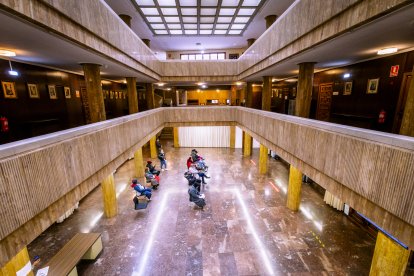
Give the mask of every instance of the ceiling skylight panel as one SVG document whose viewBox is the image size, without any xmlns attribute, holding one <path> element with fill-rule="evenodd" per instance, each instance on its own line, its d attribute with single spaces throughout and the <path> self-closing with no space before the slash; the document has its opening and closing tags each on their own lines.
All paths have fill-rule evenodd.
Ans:
<svg viewBox="0 0 414 276">
<path fill-rule="evenodd" d="M 217 22 L 220 23 L 230 23 L 232 21 L 232 17 L 218 17 Z"/>
<path fill-rule="evenodd" d="M 145 18 L 149 21 L 147 22 L 153 23 L 157 23 L 162 22 L 162 18 L 160 17 L 147 17 Z"/>
<path fill-rule="evenodd" d="M 238 15 L 252 15 L 255 11 L 255 9 L 241 8 L 238 13 Z"/>
<path fill-rule="evenodd" d="M 233 24 L 231 27 L 231 29 L 236 29 L 240 30 L 244 28 L 246 24 Z"/>
<path fill-rule="evenodd" d="M 213 24 L 200 24 L 200 29 L 212 29 L 213 28 Z"/>
<path fill-rule="evenodd" d="M 225 35 L 227 32 L 227 30 L 215 30 L 214 33 L 216 35 Z"/>
<path fill-rule="evenodd" d="M 181 24 L 167 24 L 168 28 L 171 29 L 181 29 Z"/>
<path fill-rule="evenodd" d="M 234 21 L 234 23 L 247 23 L 249 21 L 250 17 L 236 17 Z"/>
<path fill-rule="evenodd" d="M 218 0 L 201 0 L 201 6 L 217 6 L 218 4 Z"/>
<path fill-rule="evenodd" d="M 185 30 L 185 34 L 188 35 L 197 35 L 197 30 Z"/>
<path fill-rule="evenodd" d="M 141 8 L 142 13 L 145 15 L 159 15 L 157 8 Z"/>
<path fill-rule="evenodd" d="M 214 21 L 215 17 L 200 17 L 200 22 L 203 23 L 214 23 Z"/>
<path fill-rule="evenodd" d="M 197 0 L 179 0 L 181 6 L 195 6 L 196 8 L 197 4 Z"/>
<path fill-rule="evenodd" d="M 182 17 L 184 23 L 197 23 L 198 21 L 197 22 L 197 17 Z"/>
<path fill-rule="evenodd" d="M 165 25 L 163 24 L 151 24 L 151 27 L 154 29 L 165 29 Z"/>
<path fill-rule="evenodd" d="M 229 28 L 229 24 L 216 24 L 216 29 L 228 29 Z"/>
<path fill-rule="evenodd" d="M 230 8 L 224 9 L 226 8 L 221 8 L 220 11 L 219 15 L 221 16 L 224 15 L 234 15 L 236 10 L 235 8 Z"/>
<path fill-rule="evenodd" d="M 180 21 L 179 17 L 178 17 L 172 16 L 174 17 L 164 17 L 165 21 L 168 23 L 179 23 Z"/>
<path fill-rule="evenodd" d="M 147 5 L 149 6 L 153 6 L 155 5 L 153 0 L 136 0 L 136 3 L 141 6 Z"/>
<path fill-rule="evenodd" d="M 184 24 L 184 28 L 187 29 L 197 29 L 197 26 L 199 25 L 195 24 Z"/>
<path fill-rule="evenodd" d="M 165 30 L 154 30 L 155 34 L 160 35 L 165 35 L 169 33 Z"/>
<path fill-rule="evenodd" d="M 212 32 L 212 30 L 200 30 L 200 34 L 203 35 L 210 35 Z"/>
<path fill-rule="evenodd" d="M 242 4 L 242 6 L 258 6 L 260 4 L 261 0 L 244 0 Z"/>
<path fill-rule="evenodd" d="M 222 2 L 222 6 L 228 6 L 237 7 L 239 4 L 240 0 L 223 0 Z"/>
<path fill-rule="evenodd" d="M 175 0 L 158 0 L 158 4 L 161 6 L 176 6 L 176 4 Z"/>
<path fill-rule="evenodd" d="M 212 9 L 202 8 L 200 12 L 201 15 L 215 15 L 216 13 L 216 9 Z"/>
<path fill-rule="evenodd" d="M 182 30 L 170 30 L 170 33 L 173 35 L 182 35 Z"/>
<path fill-rule="evenodd" d="M 178 15 L 178 12 L 176 8 L 161 8 L 163 15 Z"/>
<path fill-rule="evenodd" d="M 230 29 L 229 34 L 235 35 L 240 34 L 242 30 L 231 30 Z"/>
<path fill-rule="evenodd" d="M 181 14 L 184 15 L 192 15 L 196 16 L 197 14 L 197 9 L 195 8 L 182 8 L 181 10 Z"/>
</svg>

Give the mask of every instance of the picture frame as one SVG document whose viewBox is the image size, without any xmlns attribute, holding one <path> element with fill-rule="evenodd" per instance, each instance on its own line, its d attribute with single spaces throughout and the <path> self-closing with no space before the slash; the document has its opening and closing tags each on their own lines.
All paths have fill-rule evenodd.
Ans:
<svg viewBox="0 0 414 276">
<path fill-rule="evenodd" d="M 375 78 L 377 79 L 368 79 L 367 89 L 366 93 L 369 94 L 376 94 L 378 91 L 379 82 L 379 78 Z"/>
<path fill-rule="evenodd" d="M 29 83 L 27 84 L 29 96 L 31 98 L 40 98 L 39 92 L 38 91 L 37 84 L 31 84 Z"/>
<path fill-rule="evenodd" d="M 343 95 L 350 95 L 352 94 L 352 90 L 353 82 L 351 81 L 347 82 L 344 83 L 344 88 Z"/>
<path fill-rule="evenodd" d="M 50 99 L 57 99 L 57 94 L 55 85 L 48 85 L 48 90 Z"/>
<path fill-rule="evenodd" d="M 110 99 L 113 99 L 114 97 L 114 91 L 110 91 Z"/>
<path fill-rule="evenodd" d="M 76 98 L 80 98 L 80 91 L 78 90 L 75 91 L 75 96 Z"/>
<path fill-rule="evenodd" d="M 118 91 L 115 91 L 115 99 L 118 99 Z"/>
<path fill-rule="evenodd" d="M 15 88 L 15 83 L 13 82 L 2 81 L 2 86 L 4 98 L 9 99 L 17 99 L 17 94 Z"/>
<path fill-rule="evenodd" d="M 69 99 L 70 97 L 71 99 L 71 92 L 70 87 L 64 87 L 64 90 L 65 98 Z"/>
</svg>

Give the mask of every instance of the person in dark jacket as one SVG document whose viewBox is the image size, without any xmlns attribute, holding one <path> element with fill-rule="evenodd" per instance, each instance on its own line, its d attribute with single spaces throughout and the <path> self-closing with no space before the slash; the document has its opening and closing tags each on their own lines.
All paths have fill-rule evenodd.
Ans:
<svg viewBox="0 0 414 276">
<path fill-rule="evenodd" d="M 156 170 L 154 165 L 152 165 L 152 161 L 147 161 L 147 165 L 145 166 L 150 170 L 148 171 L 152 173 L 151 174 L 159 176 L 160 172 L 161 171 Z"/>
<path fill-rule="evenodd" d="M 196 205 L 202 209 L 206 204 L 204 199 L 205 197 L 204 195 L 200 193 L 194 185 L 191 185 L 188 191 L 189 195 L 189 200 L 190 202 L 194 202 Z"/>
<path fill-rule="evenodd" d="M 167 163 L 165 154 L 162 148 L 161 148 L 159 152 L 158 157 L 160 161 L 160 166 L 162 171 L 167 170 Z"/>
<path fill-rule="evenodd" d="M 162 146 L 158 137 L 156 140 L 156 143 L 157 153 L 159 153 L 161 148 L 162 148 Z"/>
</svg>

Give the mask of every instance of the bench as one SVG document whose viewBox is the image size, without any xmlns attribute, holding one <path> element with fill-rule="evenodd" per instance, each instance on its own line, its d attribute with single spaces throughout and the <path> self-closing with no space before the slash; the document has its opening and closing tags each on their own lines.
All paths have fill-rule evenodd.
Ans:
<svg viewBox="0 0 414 276">
<path fill-rule="evenodd" d="M 102 242 L 100 233 L 78 233 L 45 265 L 49 267 L 48 275 L 52 275 L 65 276 L 67 275 L 74 276 L 78 275 L 76 267 L 77 263 L 82 259 L 90 260 L 94 260 L 102 250 Z"/>
</svg>

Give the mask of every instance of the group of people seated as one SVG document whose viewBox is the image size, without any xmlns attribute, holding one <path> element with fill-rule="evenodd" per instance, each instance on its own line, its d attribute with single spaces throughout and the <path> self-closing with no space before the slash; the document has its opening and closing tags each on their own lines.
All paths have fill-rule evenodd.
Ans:
<svg viewBox="0 0 414 276">
<path fill-rule="evenodd" d="M 145 171 L 145 175 L 146 183 L 150 183 L 150 187 L 146 187 L 146 186 L 141 184 L 136 178 L 132 179 L 131 187 L 133 188 L 136 193 L 136 195 L 133 200 L 136 205 L 138 201 L 138 197 L 144 196 L 147 200 L 151 202 L 152 190 L 157 190 L 160 184 L 160 170 L 156 169 L 151 160 L 148 160 L 146 166 Z M 164 171 L 164 167 L 166 170 L 166 163 L 165 154 L 159 141 L 157 138 L 156 143 L 158 153 L 158 157 L 160 161 L 162 171 Z"/>
<path fill-rule="evenodd" d="M 194 202 L 196 205 L 202 209 L 206 205 L 205 200 L 205 195 L 201 193 L 201 184 L 208 184 L 205 182 L 205 178 L 210 178 L 206 173 L 209 167 L 205 163 L 203 158 L 198 155 L 198 151 L 194 148 L 191 152 L 191 156 L 187 160 L 187 165 L 188 171 L 184 175 L 187 180 L 190 187 L 188 191 L 189 197 L 190 202 Z"/>
</svg>

